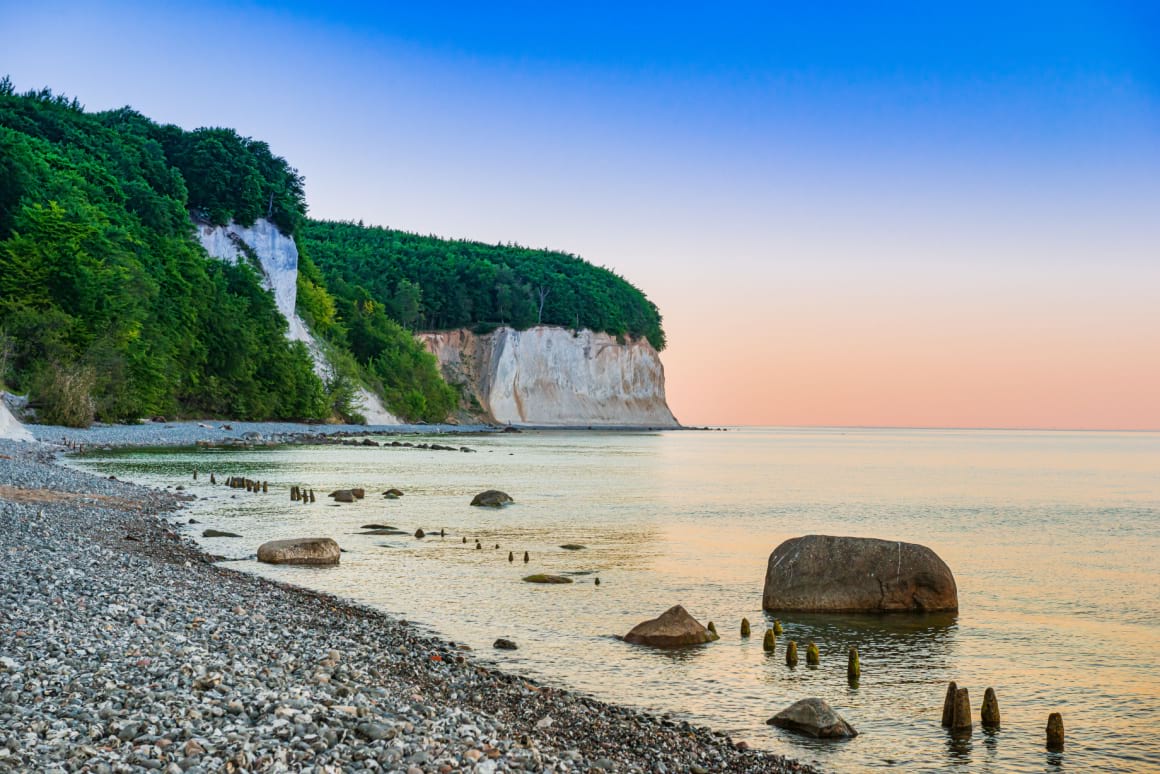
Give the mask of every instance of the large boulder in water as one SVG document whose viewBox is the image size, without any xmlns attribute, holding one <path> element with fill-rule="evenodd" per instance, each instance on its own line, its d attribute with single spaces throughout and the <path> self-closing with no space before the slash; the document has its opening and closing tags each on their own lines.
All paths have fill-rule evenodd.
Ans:
<svg viewBox="0 0 1160 774">
<path fill-rule="evenodd" d="M 796 702 L 767 721 L 768 724 L 817 738 L 848 738 L 857 736 L 858 732 L 823 700 L 819 698 L 807 698 Z"/>
<path fill-rule="evenodd" d="M 307 565 L 335 565 L 339 564 L 341 550 L 336 542 L 330 538 L 300 538 L 270 541 L 260 545 L 257 554 L 258 561 L 274 564 Z"/>
<path fill-rule="evenodd" d="M 763 594 L 763 608 L 772 611 L 853 613 L 958 611 L 957 588 L 950 567 L 930 549 L 917 544 L 866 538 L 809 535 L 785 541 L 774 550 L 769 559 Z"/>
<path fill-rule="evenodd" d="M 657 647 L 678 647 L 706 643 L 719 639 L 718 635 L 704 627 L 679 604 L 669 609 L 659 617 L 641 623 L 634 627 L 624 638 L 626 642 Z"/>
<path fill-rule="evenodd" d="M 476 495 L 471 502 L 471 506 L 501 507 L 506 504 L 513 502 L 513 498 L 506 493 L 498 490 L 487 490 Z"/>
</svg>

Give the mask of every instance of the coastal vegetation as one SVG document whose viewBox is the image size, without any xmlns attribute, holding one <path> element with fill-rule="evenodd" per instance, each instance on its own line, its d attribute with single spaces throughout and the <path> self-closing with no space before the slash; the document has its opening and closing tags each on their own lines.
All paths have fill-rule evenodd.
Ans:
<svg viewBox="0 0 1160 774">
<path fill-rule="evenodd" d="M 4 382 L 16 390 L 29 392 L 44 422 L 83 426 L 93 420 L 126 421 L 153 414 L 184 414 L 259 419 L 285 418 L 326 419 L 328 412 L 323 384 L 314 374 L 305 346 L 285 340 L 286 325 L 252 267 L 209 260 L 192 236 L 191 211 L 215 222 L 268 216 L 291 230 L 304 215 L 300 176 L 262 143 L 246 140 L 230 130 L 185 130 L 157 124 L 128 108 L 90 114 L 77 102 L 43 90 L 18 95 L 7 78 L 0 83 L 0 340 L 6 354 Z"/>
<path fill-rule="evenodd" d="M 19 94 L 7 78 L 0 80 L 0 384 L 28 395 L 43 422 L 81 427 L 94 421 L 125 422 L 152 415 L 249 419 L 361 420 L 356 398 L 360 386 L 379 394 L 388 409 L 406 421 L 442 421 L 463 401 L 442 378 L 436 360 L 413 335 L 415 331 L 469 327 L 481 333 L 505 324 L 520 329 L 540 324 L 606 332 L 620 338 L 646 338 L 658 351 L 666 344 L 658 310 L 639 290 L 613 272 L 562 252 L 422 236 L 392 229 L 307 219 L 303 177 L 265 144 L 226 128 L 185 129 L 155 122 L 130 108 L 88 113 L 79 102 L 42 89 Z M 324 382 L 315 373 L 307 346 L 286 340 L 287 325 L 263 283 L 261 264 L 251 248 L 238 242 L 247 259 L 234 265 L 209 257 L 195 237 L 195 225 L 252 225 L 263 218 L 298 245 L 297 309 L 324 351 L 332 373 Z"/>
<path fill-rule="evenodd" d="M 539 324 L 605 332 L 620 337 L 646 338 L 659 351 L 666 345 L 659 309 L 636 287 L 609 269 L 595 266 L 572 254 L 511 244 L 494 245 L 465 240 L 452 240 L 348 222 L 308 220 L 299 233 L 299 244 L 305 247 L 333 289 L 347 284 L 365 288 L 369 295 L 385 306 L 388 316 L 409 329 L 440 330 L 466 327 L 484 333 L 504 324 L 520 330 Z"/>
</svg>

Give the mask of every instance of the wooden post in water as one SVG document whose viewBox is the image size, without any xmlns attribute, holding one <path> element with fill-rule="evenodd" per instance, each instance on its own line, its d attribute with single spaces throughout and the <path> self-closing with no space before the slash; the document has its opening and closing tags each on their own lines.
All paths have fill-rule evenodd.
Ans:
<svg viewBox="0 0 1160 774">
<path fill-rule="evenodd" d="M 1046 731 L 1046 746 L 1049 751 L 1062 751 L 1064 747 L 1065 736 L 1063 723 L 1061 714 L 1057 712 L 1049 715 Z"/>
<path fill-rule="evenodd" d="M 783 628 L 781 623 L 779 619 L 775 619 L 773 629 L 775 636 L 780 636 L 783 632 Z"/>
<path fill-rule="evenodd" d="M 788 666 L 795 667 L 798 663 L 797 645 L 795 641 L 788 641 L 786 649 L 786 662 Z"/>
<path fill-rule="evenodd" d="M 193 472 L 193 479 L 194 481 L 198 480 L 198 469 L 194 467 Z"/>
<path fill-rule="evenodd" d="M 776 638 L 773 629 L 767 629 L 763 637 L 763 651 L 773 653 L 776 646 Z"/>
<path fill-rule="evenodd" d="M 212 485 L 216 485 L 216 479 L 214 473 L 211 472 L 210 479 L 210 484 Z"/>
<path fill-rule="evenodd" d="M 968 736 L 972 734 L 973 724 L 968 689 L 960 688 L 956 690 L 953 717 L 951 728 L 952 734 L 959 736 Z"/>
<path fill-rule="evenodd" d="M 524 563 L 528 563 L 530 561 L 530 557 L 528 552 L 526 550 L 524 553 L 524 557 L 523 559 Z"/>
<path fill-rule="evenodd" d="M 719 636 L 714 622 L 710 621 L 707 626 L 707 630 L 711 632 L 715 635 Z"/>
<path fill-rule="evenodd" d="M 998 728 L 1000 725 L 1000 713 L 996 694 L 993 688 L 988 687 L 985 692 L 981 710 L 981 722 L 984 728 Z"/>
<path fill-rule="evenodd" d="M 749 638 L 751 634 L 751 629 L 749 620 L 746 618 L 741 619 L 740 634 L 741 638 Z"/>
<path fill-rule="evenodd" d="M 816 666 L 820 665 L 820 655 L 818 647 L 815 642 L 810 642 L 807 647 L 806 653 L 807 665 Z"/>
<path fill-rule="evenodd" d="M 310 489 L 309 492 L 309 500 L 312 504 L 316 501 L 314 489 Z"/>
<path fill-rule="evenodd" d="M 514 552 L 509 551 L 509 555 L 508 560 L 510 562 L 514 562 Z"/>
<path fill-rule="evenodd" d="M 944 701 L 943 714 L 942 712 L 941 726 L 949 728 L 952 726 L 954 715 L 954 707 L 955 697 L 957 690 L 957 685 L 955 681 L 951 681 L 948 686 Z"/>
<path fill-rule="evenodd" d="M 848 666 L 847 671 L 848 683 L 852 686 L 856 686 L 860 678 L 860 660 L 856 647 L 850 646 L 848 653 Z"/>
</svg>

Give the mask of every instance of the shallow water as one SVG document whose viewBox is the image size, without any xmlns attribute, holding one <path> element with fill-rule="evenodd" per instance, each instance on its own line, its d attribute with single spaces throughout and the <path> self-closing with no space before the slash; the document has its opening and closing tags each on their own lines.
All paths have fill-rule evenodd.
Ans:
<svg viewBox="0 0 1160 774">
<path fill-rule="evenodd" d="M 233 566 L 359 599 L 473 646 L 481 658 L 598 696 L 705 723 L 751 743 L 843 772 L 892 767 L 908 771 L 1155 770 L 1160 767 L 1160 741 L 1152 732 L 1160 721 L 1160 433 L 744 429 L 732 431 L 635 434 L 549 432 L 456 438 L 479 454 L 337 446 L 242 450 L 135 451 L 85 457 L 77 464 L 104 474 L 157 485 L 181 485 L 204 498 L 182 515 L 246 537 L 200 540 L 212 552 L 244 558 L 269 538 L 331 535 L 347 550 L 338 569 L 275 568 L 245 560 Z M 762 651 L 761 593 L 767 556 L 781 540 L 808 533 L 858 535 L 923 543 L 938 552 L 956 573 L 961 609 L 957 616 L 781 616 L 785 630 L 772 657 Z M 720 642 L 676 653 L 626 645 L 613 636 L 677 603 L 721 631 Z M 777 710 L 806 695 L 825 698 L 862 732 L 849 742 L 813 742 L 764 725 Z M 976 718 L 985 687 L 996 689 L 1004 723 L 995 734 L 976 726 L 969 741 L 952 741 L 939 724 L 946 683 L 969 687 Z M 368 499 L 352 505 L 292 504 L 286 491 L 291 484 L 311 485 L 321 494 L 340 487 L 364 486 Z M 208 472 L 268 480 L 277 491 L 258 496 L 207 484 Z M 816 641 L 822 653 L 821 668 L 786 667 L 784 645 Z M 1063 712 L 1068 742 L 1062 755 L 1044 751 L 1046 718 L 1051 711 Z M 501 510 L 468 507 L 472 494 L 493 486 L 512 493 L 517 503 Z M 575 573 L 572 585 L 538 586 L 520 581 L 530 572 Z M 851 644 L 862 654 L 862 679 L 857 689 L 847 686 L 845 653 Z M 358 536 L 360 525 L 377 522 L 401 527 L 407 536 Z M 492 651 L 499 635 L 518 641 L 518 652 Z M 753 623 L 753 639 L 740 640 L 737 626 L 744 615 Z M 407 493 L 397 501 L 377 494 L 392 485 Z M 411 538 L 418 526 L 448 537 Z M 566 542 L 586 545 L 582 551 L 561 550 Z"/>
</svg>

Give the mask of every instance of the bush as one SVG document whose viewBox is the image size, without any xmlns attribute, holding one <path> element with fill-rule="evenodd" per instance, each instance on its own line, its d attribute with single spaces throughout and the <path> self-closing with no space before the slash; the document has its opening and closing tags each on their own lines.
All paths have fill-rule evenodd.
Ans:
<svg viewBox="0 0 1160 774">
<path fill-rule="evenodd" d="M 95 371 L 91 367 L 74 364 L 49 363 L 39 368 L 33 380 L 33 388 L 39 420 L 45 423 L 81 428 L 89 427 L 94 420 L 95 408 L 92 392 L 96 381 Z"/>
</svg>

